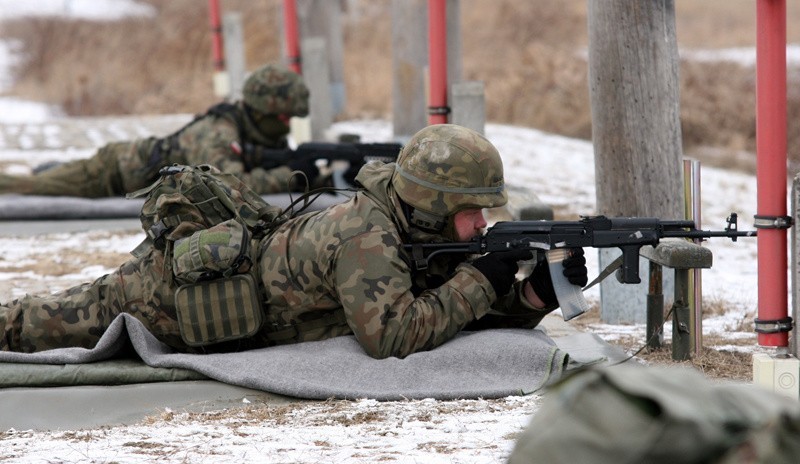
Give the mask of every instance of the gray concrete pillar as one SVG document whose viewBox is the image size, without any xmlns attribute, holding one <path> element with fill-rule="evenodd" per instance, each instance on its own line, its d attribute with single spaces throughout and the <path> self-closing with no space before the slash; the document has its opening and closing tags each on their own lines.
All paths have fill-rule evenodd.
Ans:
<svg viewBox="0 0 800 464">
<path fill-rule="evenodd" d="M 329 89 L 328 94 L 331 101 L 331 110 L 334 115 L 341 113 L 345 108 L 346 100 L 346 94 L 344 82 L 344 49 L 341 19 L 342 14 L 340 2 L 328 0 L 296 0 L 300 41 L 312 38 L 322 38 L 325 43 L 327 52 L 328 80 Z M 306 58 L 301 46 L 301 52 L 303 63 L 303 74 L 306 74 L 305 62 Z"/>
<path fill-rule="evenodd" d="M 424 0 L 392 0 L 392 41 L 393 63 L 392 115 L 394 135 L 399 140 L 409 137 L 428 124 L 428 78 L 427 74 L 428 60 L 428 2 Z M 447 105 L 452 106 L 452 84 L 461 82 L 462 70 L 461 47 L 460 0 L 447 0 L 447 59 L 449 92 Z"/>
<path fill-rule="evenodd" d="M 225 56 L 225 64 L 230 84 L 228 98 L 229 101 L 234 101 L 242 98 L 243 83 L 247 72 L 245 60 L 245 48 L 243 34 L 242 16 L 240 12 L 231 12 L 223 14 L 223 44 Z"/>
<path fill-rule="evenodd" d="M 311 129 L 311 140 L 316 141 L 325 141 L 325 133 L 333 122 L 333 110 L 329 82 L 329 68 L 327 62 L 327 52 L 325 39 L 318 37 L 301 40 L 301 53 L 303 57 L 303 78 L 310 91 L 309 106 L 309 114 Z"/>
<path fill-rule="evenodd" d="M 600 298 L 602 302 L 601 321 L 608 324 L 645 324 L 647 320 L 647 298 L 649 291 L 649 260 L 639 257 L 639 275 L 642 283 L 636 284 L 622 284 L 613 276 L 609 276 L 600 283 Z M 599 255 L 599 267 L 598 272 L 602 271 L 618 257 L 622 255 L 618 248 L 602 248 L 597 251 Z M 674 273 L 670 269 L 663 273 L 662 292 L 666 299 L 665 303 L 668 307 L 671 303 L 670 296 L 674 294 Z"/>
<path fill-rule="evenodd" d="M 426 0 L 392 0 L 391 8 L 392 58 L 392 116 L 394 137 L 399 140 L 406 139 L 427 125 L 426 71 L 428 56 L 428 17 Z"/>
<path fill-rule="evenodd" d="M 452 111 L 450 118 L 450 123 L 457 124 L 472 129 L 482 134 L 485 134 L 485 103 L 484 86 L 483 82 L 477 81 L 470 81 L 468 82 L 461 82 L 450 85 L 450 104 Z"/>
</svg>

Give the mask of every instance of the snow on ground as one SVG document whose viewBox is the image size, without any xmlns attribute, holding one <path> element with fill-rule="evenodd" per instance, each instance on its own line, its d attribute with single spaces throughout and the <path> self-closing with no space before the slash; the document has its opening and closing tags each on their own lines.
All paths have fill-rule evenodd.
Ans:
<svg viewBox="0 0 800 464">
<path fill-rule="evenodd" d="M 54 16 L 77 19 L 94 20 L 115 20 L 132 16 L 154 16 L 156 12 L 153 7 L 133 0 L 41 0 L 0 0 L 0 21 L 8 20 L 25 16 Z"/>
</svg>

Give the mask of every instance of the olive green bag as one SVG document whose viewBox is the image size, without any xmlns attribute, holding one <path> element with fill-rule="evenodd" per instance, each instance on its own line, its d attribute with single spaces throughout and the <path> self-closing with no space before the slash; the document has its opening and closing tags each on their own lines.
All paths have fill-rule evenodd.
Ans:
<svg viewBox="0 0 800 464">
<path fill-rule="evenodd" d="M 545 393 L 544 402 L 518 440 L 508 462 L 514 464 L 530 463 L 655 464 L 691 463 L 735 464 L 754 463 L 787 464 L 800 462 L 800 402 L 753 385 L 712 382 L 693 369 L 633 366 L 622 365 L 603 369 L 586 369 L 566 378 Z"/>
</svg>

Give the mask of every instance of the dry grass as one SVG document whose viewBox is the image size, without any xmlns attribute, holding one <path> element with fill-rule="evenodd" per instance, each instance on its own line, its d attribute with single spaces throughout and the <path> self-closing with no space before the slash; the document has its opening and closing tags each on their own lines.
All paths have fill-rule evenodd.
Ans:
<svg viewBox="0 0 800 464">
<path fill-rule="evenodd" d="M 9 24 L 1 34 L 19 40 L 27 55 L 16 69 L 18 81 L 12 92 L 23 97 L 59 104 L 71 115 L 94 115 L 199 112 L 214 102 L 211 81 L 211 35 L 205 8 L 190 0 L 145 0 L 158 10 L 157 18 L 133 18 L 106 24 L 50 18 L 26 19 Z M 489 121 L 533 127 L 573 137 L 591 138 L 591 127 L 586 62 L 581 53 L 587 46 L 586 2 L 569 2 L 494 0 L 461 0 L 463 70 L 465 79 L 485 82 Z M 731 63 L 704 64 L 683 62 L 681 69 L 682 121 L 685 153 L 714 165 L 732 165 L 752 172 L 755 143 L 754 71 Z M 391 112 L 391 0 L 362 0 L 349 2 L 344 24 L 347 105 L 341 118 L 390 116 Z M 755 6 L 751 0 L 705 0 L 701 2 L 675 2 L 677 38 L 681 47 L 704 48 L 753 46 L 755 42 Z M 252 69 L 263 62 L 280 60 L 279 20 L 281 3 L 277 0 L 260 1 L 230 0 L 223 3 L 224 11 L 239 11 L 243 14 L 247 61 Z M 800 90 L 797 85 L 789 85 L 789 122 L 800 120 Z M 800 126 L 790 123 L 789 148 L 793 163 L 800 161 Z M 800 23 L 800 6 L 787 1 L 788 25 Z M 787 28 L 789 42 L 800 42 L 800 29 Z"/>
<path fill-rule="evenodd" d="M 717 335 L 704 334 L 700 356 L 692 353 L 690 359 L 683 361 L 677 361 L 672 358 L 672 341 L 666 338 L 662 347 L 653 349 L 647 347 L 647 340 L 637 336 L 624 336 L 609 342 L 650 365 L 664 365 L 671 366 L 680 365 L 693 367 L 711 378 L 722 380 L 729 380 L 749 382 L 753 380 L 752 361 L 752 354 L 714 348 L 716 346 L 733 346 L 752 347 L 755 342 L 751 338 L 724 338 Z M 599 307 L 595 304 L 583 315 L 570 321 L 570 324 L 584 332 L 592 332 L 592 327 L 601 323 Z M 725 301 L 706 301 L 702 308 L 705 315 L 717 315 L 724 312 Z M 752 318 L 742 321 L 740 326 L 731 329 L 738 332 L 754 333 Z M 665 315 L 665 325 L 673 324 L 668 311 Z"/>
</svg>

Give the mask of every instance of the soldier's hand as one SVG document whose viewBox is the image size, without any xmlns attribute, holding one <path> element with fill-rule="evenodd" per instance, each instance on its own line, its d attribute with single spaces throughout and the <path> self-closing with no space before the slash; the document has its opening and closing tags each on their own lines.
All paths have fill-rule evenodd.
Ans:
<svg viewBox="0 0 800 464">
<path fill-rule="evenodd" d="M 515 280 L 515 276 L 519 269 L 518 264 L 519 261 L 531 259 L 533 255 L 530 250 L 515 250 L 511 251 L 497 252 L 487 254 L 473 261 L 471 264 L 476 268 L 489 280 L 498 298 L 501 297 L 509 292 Z"/>
<path fill-rule="evenodd" d="M 583 287 L 588 283 L 588 274 L 586 266 L 586 261 L 583 248 L 571 248 L 568 257 L 563 260 L 562 264 L 564 268 L 563 274 L 571 284 Z"/>
</svg>

